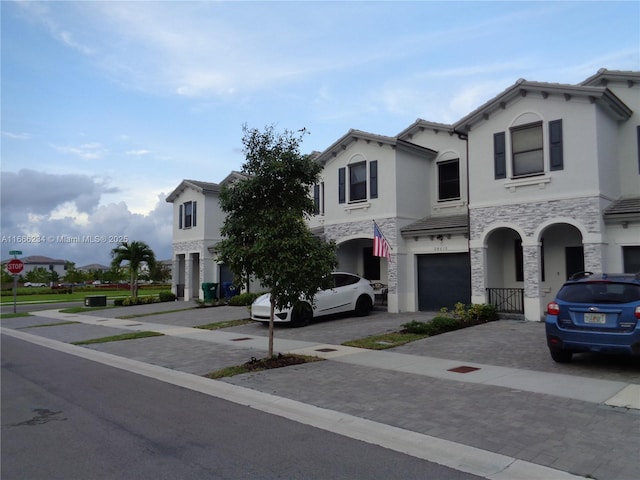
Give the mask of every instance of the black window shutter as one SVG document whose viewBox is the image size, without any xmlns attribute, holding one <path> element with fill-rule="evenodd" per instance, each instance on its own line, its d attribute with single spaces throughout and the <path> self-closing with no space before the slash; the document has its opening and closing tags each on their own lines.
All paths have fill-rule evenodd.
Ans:
<svg viewBox="0 0 640 480">
<path fill-rule="evenodd" d="M 338 172 L 338 199 L 339 203 L 345 203 L 346 199 L 346 187 L 345 183 L 346 177 L 346 171 L 344 167 L 341 167 Z"/>
<path fill-rule="evenodd" d="M 179 205 L 179 229 L 182 229 L 183 227 L 183 223 L 182 225 L 183 219 L 183 204 Z"/>
<path fill-rule="evenodd" d="M 639 174 L 640 172 L 640 126 L 637 126 L 637 136 L 638 146 L 637 144 L 638 150 L 638 160 Z"/>
<path fill-rule="evenodd" d="M 506 155 L 505 136 L 505 132 L 494 133 L 494 167 L 495 179 L 499 179 L 506 178 Z"/>
<path fill-rule="evenodd" d="M 550 166 L 550 170 L 563 170 L 563 150 L 562 127 L 562 120 L 549 121 L 549 126 Z"/>
<path fill-rule="evenodd" d="M 369 163 L 370 175 L 370 198 L 378 198 L 378 161 L 374 160 Z"/>
<path fill-rule="evenodd" d="M 196 211 L 197 202 L 195 201 L 193 202 L 192 211 L 192 227 L 195 227 L 196 225 L 196 221 L 197 215 L 196 216 L 197 209 Z"/>
</svg>

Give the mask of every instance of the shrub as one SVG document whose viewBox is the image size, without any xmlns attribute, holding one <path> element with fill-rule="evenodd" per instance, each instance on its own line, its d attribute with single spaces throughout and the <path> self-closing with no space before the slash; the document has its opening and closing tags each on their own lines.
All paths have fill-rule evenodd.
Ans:
<svg viewBox="0 0 640 480">
<path fill-rule="evenodd" d="M 426 334 L 430 334 L 430 325 L 431 324 L 414 320 L 402 325 L 403 329 L 403 333 Z"/>
<path fill-rule="evenodd" d="M 151 304 L 156 302 L 156 299 L 152 296 L 145 296 L 143 297 L 138 297 L 134 298 L 130 297 L 126 297 L 123 301 L 122 306 L 131 306 L 136 305 Z"/>
<path fill-rule="evenodd" d="M 124 300 L 126 299 L 120 298 L 116 299 L 114 299 L 114 306 L 123 306 L 124 304 Z"/>
<path fill-rule="evenodd" d="M 159 292 L 159 301 L 162 302 L 168 302 L 175 301 L 177 297 L 176 296 L 175 294 L 169 291 L 163 291 Z"/>
<path fill-rule="evenodd" d="M 234 306 L 248 306 L 252 304 L 261 294 L 257 293 L 251 293 L 247 292 L 231 297 L 229 300 L 229 305 Z"/>
<path fill-rule="evenodd" d="M 429 324 L 430 335 L 436 335 L 450 331 L 456 330 L 464 327 L 463 323 L 460 319 L 448 317 L 438 316 L 433 318 Z"/>
<path fill-rule="evenodd" d="M 422 322 L 414 320 L 408 323 L 402 325 L 403 329 L 402 333 L 409 333 L 432 336 L 463 328 L 464 326 L 463 322 L 459 319 L 446 316 L 438 316 L 433 318 L 430 322 Z"/>
<path fill-rule="evenodd" d="M 440 311 L 443 317 L 455 318 L 460 320 L 463 322 L 471 324 L 485 323 L 491 321 L 497 320 L 498 318 L 497 312 L 495 306 L 487 304 L 478 304 L 466 305 L 460 302 L 456 303 L 453 311 L 449 311 L 445 306 Z"/>
</svg>

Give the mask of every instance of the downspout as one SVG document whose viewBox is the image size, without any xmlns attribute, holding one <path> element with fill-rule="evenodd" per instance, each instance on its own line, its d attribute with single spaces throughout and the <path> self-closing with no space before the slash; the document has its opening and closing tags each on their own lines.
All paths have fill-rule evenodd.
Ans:
<svg viewBox="0 0 640 480">
<path fill-rule="evenodd" d="M 467 216 L 467 223 L 468 227 L 467 240 L 469 254 L 470 268 L 471 270 L 471 236 L 470 213 L 470 171 L 469 164 L 470 166 L 469 149 L 469 142 L 467 133 L 456 131 L 454 128 L 453 132 L 457 135 L 459 139 L 465 141 L 466 151 L 466 163 L 465 167 L 466 173 L 466 188 L 467 206 L 466 210 Z M 469 279 L 470 283 L 470 291 L 473 297 L 471 274 Z"/>
</svg>

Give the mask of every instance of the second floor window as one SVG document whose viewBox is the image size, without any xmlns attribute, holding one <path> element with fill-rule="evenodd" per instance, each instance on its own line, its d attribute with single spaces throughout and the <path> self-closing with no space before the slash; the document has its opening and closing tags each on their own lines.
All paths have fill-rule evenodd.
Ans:
<svg viewBox="0 0 640 480">
<path fill-rule="evenodd" d="M 535 124 L 515 128 L 511 130 L 513 173 L 513 177 L 544 173 L 543 140 L 542 123 Z"/>
<path fill-rule="evenodd" d="M 458 159 L 438 163 L 438 201 L 455 200 L 460 198 L 460 184 L 459 161 Z"/>
<path fill-rule="evenodd" d="M 362 162 L 360 163 L 349 166 L 349 200 L 350 202 L 366 200 L 367 194 L 366 162 Z"/>
<path fill-rule="evenodd" d="M 338 168 L 338 202 L 341 203 L 354 203 L 361 202 L 378 197 L 378 161 L 374 160 L 369 162 L 364 161 L 352 164 L 347 167 Z"/>
<path fill-rule="evenodd" d="M 179 229 L 186 229 L 191 228 L 196 226 L 196 212 L 197 202 L 193 201 L 189 201 L 184 203 L 179 206 Z"/>
<path fill-rule="evenodd" d="M 494 179 L 514 178 L 543 174 L 547 171 L 564 170 L 563 135 L 562 119 L 547 122 L 548 136 L 545 144 L 543 132 L 543 122 L 538 122 L 512 128 L 510 132 L 511 156 L 511 162 L 508 161 L 507 132 L 498 132 L 494 134 L 493 142 L 494 154 Z M 548 163 L 545 168 L 545 148 L 547 151 Z M 509 163 L 511 167 L 510 175 L 508 171 Z"/>
</svg>

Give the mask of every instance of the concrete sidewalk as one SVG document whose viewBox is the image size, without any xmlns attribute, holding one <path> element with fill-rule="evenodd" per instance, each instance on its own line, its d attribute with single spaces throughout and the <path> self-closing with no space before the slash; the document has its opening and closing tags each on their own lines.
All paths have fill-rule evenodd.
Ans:
<svg viewBox="0 0 640 480">
<path fill-rule="evenodd" d="M 467 345 L 488 344 L 507 324 L 512 335 L 526 337 L 519 341 L 531 343 L 532 325 L 522 322 L 497 322 L 428 339 L 388 351 L 370 351 L 321 342 L 341 331 L 345 335 L 354 335 L 355 331 L 392 330 L 414 315 L 377 314 L 367 319 L 346 319 L 303 329 L 277 329 L 275 351 L 316 355 L 331 360 L 233 377 L 218 383 L 240 386 L 271 395 L 404 431 L 408 438 L 416 435 L 423 442 L 433 438 L 446 443 L 457 453 L 470 449 L 489 458 L 498 455 L 527 470 L 526 478 L 561 478 L 563 472 L 600 479 L 622 479 L 640 478 L 640 463 L 637 454 L 640 441 L 640 370 L 615 366 L 612 379 L 527 369 L 469 361 L 455 348 L 446 355 L 437 348 L 424 348 L 427 344 L 456 345 L 459 337 L 467 337 Z M 210 331 L 189 327 L 213 321 L 209 317 L 246 317 L 246 310 L 222 309 L 200 309 L 129 319 L 115 319 L 102 316 L 100 310 L 88 315 L 73 315 L 52 311 L 37 312 L 40 318 L 28 317 L 32 325 L 71 321 L 79 323 L 25 329 L 25 318 L 2 320 L 3 328 L 21 328 L 21 332 L 64 342 L 109 335 L 129 330 L 149 330 L 164 333 L 163 337 L 99 344 L 83 349 L 113 354 L 120 357 L 198 375 L 264 355 L 266 348 L 265 329 L 253 324 L 224 330 Z M 493 470 L 458 468 L 495 479 Z M 606 377 L 606 371 L 599 369 L 595 376 Z M 519 478 L 512 469 L 508 478 Z M 517 360 L 500 358 L 502 364 Z M 450 461 L 438 454 L 441 463 Z M 434 356 L 424 355 L 424 351 L 435 352 Z M 476 359 L 484 354 L 475 351 Z"/>
</svg>

